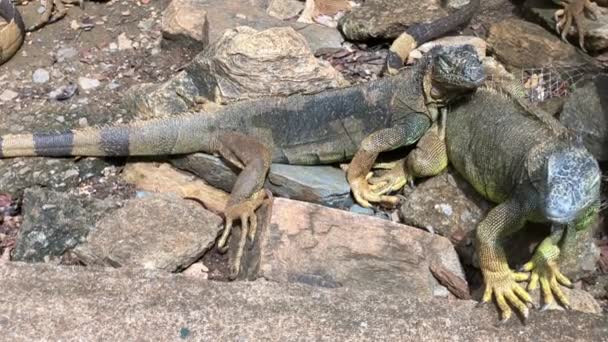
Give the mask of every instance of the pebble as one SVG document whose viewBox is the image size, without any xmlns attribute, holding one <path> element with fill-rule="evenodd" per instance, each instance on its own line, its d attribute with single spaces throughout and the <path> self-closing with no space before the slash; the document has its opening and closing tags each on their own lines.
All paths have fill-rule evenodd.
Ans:
<svg viewBox="0 0 608 342">
<path fill-rule="evenodd" d="M 9 89 L 6 90 L 5 90 L 1 93 L 0 94 L 0 101 L 7 102 L 12 100 L 16 98 L 19 94 Z"/>
<path fill-rule="evenodd" d="M 100 81 L 99 80 L 85 77 L 79 77 L 78 79 L 78 83 L 80 87 L 84 90 L 88 90 L 96 88 L 100 85 Z"/>
<path fill-rule="evenodd" d="M 56 54 L 58 62 L 62 62 L 69 59 L 76 57 L 78 55 L 78 51 L 74 48 L 70 47 L 65 47 L 67 48 L 62 48 L 58 50 Z"/>
<path fill-rule="evenodd" d="M 118 50 L 118 44 L 114 42 L 111 42 L 109 45 L 109 49 L 112 50 Z"/>
<path fill-rule="evenodd" d="M 50 77 L 50 75 L 48 71 L 44 69 L 40 68 L 36 70 L 35 70 L 32 77 L 34 83 L 45 83 L 49 81 Z"/>
<path fill-rule="evenodd" d="M 120 87 L 120 82 L 117 80 L 112 80 L 107 86 L 109 90 L 114 90 Z"/>
<path fill-rule="evenodd" d="M 78 125 L 81 127 L 87 127 L 89 126 L 88 121 L 86 117 L 85 117 L 78 119 Z"/>
<path fill-rule="evenodd" d="M 57 116 L 56 119 L 57 121 L 61 123 L 65 122 L 65 117 L 60 115 L 61 116 Z"/>
<path fill-rule="evenodd" d="M 129 39 L 126 35 L 126 33 L 121 33 L 118 37 L 118 49 L 120 50 L 124 50 L 131 49 L 133 48 L 132 44 L 133 44 L 132 40 Z"/>
</svg>

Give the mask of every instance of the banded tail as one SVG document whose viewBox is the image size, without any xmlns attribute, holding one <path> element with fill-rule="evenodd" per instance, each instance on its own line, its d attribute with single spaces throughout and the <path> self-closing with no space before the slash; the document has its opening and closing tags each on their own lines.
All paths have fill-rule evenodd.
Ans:
<svg viewBox="0 0 608 342">
<path fill-rule="evenodd" d="M 11 0 L 0 0 L 0 16 L 9 23 L 0 28 L 0 65 L 9 60 L 18 50 L 22 45 L 25 35 L 25 28 L 24 23 L 19 11 L 16 9 Z"/>
<path fill-rule="evenodd" d="M 421 44 L 444 35 L 467 23 L 474 15 L 480 5 L 480 0 L 471 0 L 468 4 L 449 15 L 432 22 L 417 24 L 410 27 L 396 39 L 395 39 L 390 48 L 387 57 L 385 65 L 385 71 L 389 74 L 395 74 L 402 68 L 408 57 L 411 51 Z"/>
<path fill-rule="evenodd" d="M 184 115 L 175 117 L 142 121 L 137 121 L 133 123 L 78 130 L 73 130 L 57 133 L 44 132 L 40 133 L 7 135 L 0 137 L 0 158 L 38 156 L 56 157 L 79 156 L 135 156 L 180 154 L 198 152 L 209 152 L 213 147 L 213 143 L 216 135 L 211 133 L 209 127 L 210 120 L 201 115 Z"/>
</svg>

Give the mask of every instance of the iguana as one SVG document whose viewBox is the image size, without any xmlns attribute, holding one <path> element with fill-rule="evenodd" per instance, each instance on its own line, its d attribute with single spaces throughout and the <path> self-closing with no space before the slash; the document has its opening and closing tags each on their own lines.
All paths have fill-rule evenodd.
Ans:
<svg viewBox="0 0 608 342">
<path fill-rule="evenodd" d="M 240 268 L 240 259 L 247 235 L 252 241 L 256 228 L 256 217 L 254 212 L 264 199 L 263 184 L 271 162 L 308 165 L 334 163 L 352 159 L 347 172 L 347 177 L 355 197 L 361 204 L 369 206 L 369 202 L 394 203 L 399 199 L 376 191 L 368 182 L 367 177 L 379 153 L 415 143 L 426 133 L 433 136 L 438 129 L 429 129 L 436 120 L 440 108 L 453 99 L 474 89 L 482 83 L 485 75 L 482 64 L 473 47 L 468 46 L 436 47 L 410 68 L 395 76 L 351 87 L 331 90 L 312 95 L 295 95 L 287 97 L 270 97 L 235 103 L 212 113 L 196 113 L 119 125 L 63 132 L 8 135 L 0 137 L 0 157 L 43 156 L 123 156 L 184 154 L 196 152 L 217 153 L 242 169 L 235 184 L 225 211 L 225 230 L 216 245 L 221 249 L 225 247 L 234 220 L 240 219 L 242 236 L 233 266 L 232 276 L 236 276 Z M 436 160 L 421 153 L 420 163 L 411 162 L 420 173 L 431 173 L 446 167 L 445 151 L 437 164 L 425 164 L 429 160 Z M 416 147 L 424 152 L 424 145 Z"/>
<path fill-rule="evenodd" d="M 421 44 L 444 35 L 454 30 L 468 22 L 478 10 L 480 5 L 480 0 L 470 0 L 467 4 L 448 16 L 444 17 L 432 22 L 413 25 L 395 39 L 390 47 L 383 70 L 389 74 L 395 74 L 402 68 L 411 51 Z"/>
<path fill-rule="evenodd" d="M 6 22 L 5 26 L 0 23 L 0 65 L 9 60 L 19 49 L 23 42 L 25 34 L 25 28 L 23 20 L 20 14 L 10 0 L 0 0 L 0 15 Z"/>
<path fill-rule="evenodd" d="M 582 144 L 581 140 L 574 136 L 549 114 L 526 101 L 518 87 L 508 83 L 504 83 L 486 83 L 469 100 L 458 105 L 450 111 L 446 126 L 446 142 L 449 161 L 454 167 L 478 192 L 491 201 L 498 203 L 477 226 L 476 237 L 481 268 L 486 286 L 482 302 L 490 302 L 494 296 L 505 321 L 512 315 L 509 302 L 527 319 L 531 300 L 527 291 L 519 285 L 518 281 L 530 280 L 528 288 L 535 289 L 540 281 L 545 307 L 554 301 L 554 294 L 565 307 L 569 305 L 567 297 L 561 291 L 559 284 L 570 286 L 572 282 L 559 271 L 559 261 L 572 257 L 569 246 L 579 231 L 588 227 L 597 216 L 599 206 L 600 172 L 598 163 Z M 503 240 L 524 226 L 525 221 L 546 222 L 552 223 L 553 232 L 537 248 L 530 261 L 523 266 L 523 271 L 531 271 L 531 274 L 513 271 L 507 263 Z"/>
</svg>

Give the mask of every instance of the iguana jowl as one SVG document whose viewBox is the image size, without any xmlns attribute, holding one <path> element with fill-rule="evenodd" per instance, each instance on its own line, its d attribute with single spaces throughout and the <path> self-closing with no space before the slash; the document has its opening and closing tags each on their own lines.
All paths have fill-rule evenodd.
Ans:
<svg viewBox="0 0 608 342">
<path fill-rule="evenodd" d="M 494 85 L 480 87 L 470 100 L 462 103 L 448 114 L 446 130 L 446 140 L 449 159 L 457 171 L 467 179 L 478 192 L 493 202 L 498 203 L 478 225 L 476 233 L 480 263 L 486 287 L 482 301 L 487 303 L 494 296 L 505 320 L 512 316 L 509 303 L 527 318 L 528 314 L 527 303 L 531 302 L 530 295 L 516 282 L 530 279 L 529 289 L 535 289 L 540 281 L 545 306 L 554 301 L 554 295 L 567 307 L 569 302 L 560 289 L 559 284 L 569 286 L 571 282 L 559 271 L 559 260 L 571 257 L 570 243 L 575 239 L 578 231 L 586 228 L 596 216 L 599 204 L 600 172 L 598 163 L 579 141 L 549 114 L 530 104 L 518 93 L 516 87 Z M 530 262 L 524 265 L 523 270 L 533 272 L 530 274 L 515 272 L 508 266 L 503 242 L 506 237 L 523 227 L 526 221 L 549 222 L 553 224 L 554 231 L 537 248 Z"/>
<path fill-rule="evenodd" d="M 437 117 L 439 108 L 452 99 L 473 90 L 483 82 L 485 74 L 481 62 L 472 46 L 434 48 L 413 67 L 396 76 L 352 87 L 331 90 L 313 95 L 299 95 L 269 98 L 235 103 L 213 113 L 193 113 L 173 117 L 91 129 L 73 130 L 58 134 L 44 133 L 7 135 L 0 138 L 0 157 L 41 156 L 112 156 L 167 155 L 198 152 L 217 153 L 242 169 L 234 187 L 225 212 L 226 227 L 217 247 L 224 248 L 234 219 L 241 219 L 242 236 L 254 237 L 256 224 L 255 211 L 264 198 L 263 184 L 271 162 L 308 165 L 334 163 L 353 159 L 346 174 L 356 199 L 364 205 L 374 202 L 395 202 L 396 197 L 384 195 L 386 185 L 380 192 L 368 183 L 367 177 L 379 153 L 415 143 L 425 134 L 437 135 L 437 129 L 429 129 Z M 425 147 L 419 144 L 418 160 L 408 162 L 414 173 L 426 173 L 439 172 L 448 163 L 444 151 L 428 151 L 438 155 L 424 156 Z M 239 261 L 245 242 L 243 238 L 234 261 L 233 277 L 239 270 Z"/>
</svg>

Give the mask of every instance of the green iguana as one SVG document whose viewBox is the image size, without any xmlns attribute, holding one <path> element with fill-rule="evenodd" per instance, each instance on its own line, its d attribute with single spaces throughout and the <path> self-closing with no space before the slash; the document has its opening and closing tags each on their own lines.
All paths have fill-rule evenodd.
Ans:
<svg viewBox="0 0 608 342">
<path fill-rule="evenodd" d="M 480 6 L 480 0 L 470 0 L 468 4 L 449 15 L 432 22 L 417 24 L 410 27 L 396 39 L 393 42 L 389 50 L 384 68 L 387 73 L 392 74 L 396 73 L 402 68 L 410 53 L 413 50 L 419 45 L 423 43 L 442 36 L 469 22 Z"/>
<path fill-rule="evenodd" d="M 499 83 L 481 86 L 470 99 L 450 111 L 446 126 L 446 139 L 448 156 L 455 169 L 471 183 L 478 192 L 491 201 L 498 203 L 478 225 L 476 233 L 481 268 L 486 286 L 482 302 L 490 302 L 494 295 L 505 322 L 511 315 L 510 302 L 526 319 L 531 299 L 527 291 L 519 285 L 518 281 L 530 280 L 528 288 L 535 289 L 540 281 L 545 307 L 554 301 L 554 294 L 564 306 L 568 307 L 568 300 L 558 285 L 570 286 L 571 282 L 559 271 L 559 261 L 572 257 L 570 243 L 576 238 L 577 232 L 589 226 L 597 216 L 599 206 L 600 172 L 598 163 L 577 138 L 568 131 L 552 116 L 526 101 L 517 86 Z M 523 227 L 526 221 L 553 223 L 553 232 L 537 248 L 530 261 L 523 266 L 523 271 L 531 271 L 531 274 L 511 270 L 507 262 L 502 240 Z"/>
<path fill-rule="evenodd" d="M 308 165 L 334 163 L 352 159 L 347 172 L 347 177 L 355 197 L 360 204 L 368 206 L 370 201 L 391 204 L 398 202 L 397 197 L 384 195 L 385 189 L 381 192 L 368 182 L 367 177 L 379 153 L 415 143 L 426 134 L 432 136 L 440 134 L 436 124 L 430 129 L 445 104 L 479 86 L 485 78 L 483 66 L 472 46 L 435 47 L 412 67 L 395 76 L 356 86 L 331 90 L 312 95 L 295 95 L 287 97 L 273 97 L 235 103 L 213 113 L 198 113 L 91 129 L 73 130 L 58 134 L 44 133 L 5 135 L 0 138 L 0 157 L 43 156 L 123 156 L 184 154 L 196 152 L 217 153 L 242 169 L 231 194 L 225 213 L 225 230 L 216 245 L 221 249 L 225 246 L 234 220 L 241 219 L 242 235 L 231 275 L 236 276 L 240 268 L 240 260 L 247 235 L 252 241 L 256 228 L 255 211 L 264 198 L 263 184 L 271 162 Z M 412 176 L 434 174 L 444 168 L 447 163 L 445 152 L 431 149 L 428 157 L 419 151 L 417 160 L 410 160 Z M 424 144 L 419 143 L 416 149 L 424 152 Z"/>
<path fill-rule="evenodd" d="M 20 14 L 16 9 L 10 0 L 0 0 L 0 16 L 7 22 L 3 26 L 0 22 L 0 65 L 10 59 L 19 49 L 23 42 L 25 34 L 25 28 L 23 20 Z"/>
</svg>

